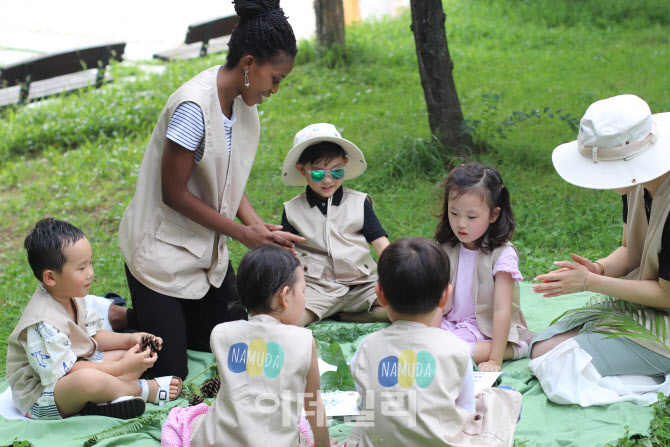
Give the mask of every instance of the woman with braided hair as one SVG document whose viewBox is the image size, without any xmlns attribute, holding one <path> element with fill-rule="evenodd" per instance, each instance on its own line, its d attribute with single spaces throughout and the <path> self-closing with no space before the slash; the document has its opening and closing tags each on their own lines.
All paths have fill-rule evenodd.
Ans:
<svg viewBox="0 0 670 447">
<path fill-rule="evenodd" d="M 229 310 L 229 303 L 238 301 L 235 280 L 226 242 L 230 237 L 251 248 L 266 244 L 278 245 L 294 253 L 293 243 L 304 239 L 281 230 L 281 226 L 268 224 L 257 214 L 244 191 L 258 146 L 260 131 L 257 105 L 278 91 L 279 84 L 292 70 L 297 49 L 293 31 L 277 0 L 235 0 L 235 8 L 240 20 L 230 39 L 226 63 L 206 70 L 184 84 L 170 96 L 159 118 L 147 147 L 138 176 L 135 194 L 124 214 L 119 231 L 119 239 L 131 296 L 139 326 L 163 339 L 161 358 L 154 365 L 149 374 L 175 375 L 184 379 L 188 373 L 187 349 L 210 351 L 209 341 L 212 328 L 222 322 L 248 318 L 245 310 Z"/>
</svg>

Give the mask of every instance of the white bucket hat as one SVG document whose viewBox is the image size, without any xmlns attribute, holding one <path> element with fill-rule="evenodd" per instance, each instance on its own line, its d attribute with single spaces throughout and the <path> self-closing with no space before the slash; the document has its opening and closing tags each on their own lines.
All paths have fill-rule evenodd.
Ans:
<svg viewBox="0 0 670 447">
<path fill-rule="evenodd" d="M 624 188 L 644 183 L 659 177 L 670 170 L 670 112 L 652 115 L 649 107 L 645 101 L 634 95 L 621 95 L 595 102 L 586 111 L 580 123 L 578 140 L 560 145 L 553 151 L 552 160 L 557 173 L 566 181 L 580 187 L 595 189 L 611 189 Z"/>
<path fill-rule="evenodd" d="M 284 183 L 290 186 L 303 186 L 307 185 L 307 179 L 296 169 L 296 165 L 304 149 L 319 142 L 327 141 L 335 143 L 341 146 L 345 152 L 348 160 L 345 173 L 344 180 L 356 178 L 366 170 L 366 163 L 363 155 L 359 148 L 348 140 L 342 138 L 334 125 L 327 123 L 320 123 L 307 126 L 298 132 L 295 136 L 293 146 L 285 158 L 282 169 L 282 179 Z"/>
</svg>

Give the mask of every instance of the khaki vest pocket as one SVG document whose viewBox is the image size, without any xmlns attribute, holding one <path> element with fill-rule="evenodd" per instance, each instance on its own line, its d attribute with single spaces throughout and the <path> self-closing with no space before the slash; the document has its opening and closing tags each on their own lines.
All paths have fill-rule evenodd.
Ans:
<svg viewBox="0 0 670 447">
<path fill-rule="evenodd" d="M 317 279 L 321 278 L 325 265 L 312 259 L 310 259 L 302 256 L 301 260 L 304 274 L 307 277 Z"/>
<path fill-rule="evenodd" d="M 156 239 L 171 245 L 182 247 L 198 257 L 202 257 L 210 244 L 207 239 L 190 230 L 167 220 L 163 219 L 160 224 L 156 234 Z"/>
</svg>

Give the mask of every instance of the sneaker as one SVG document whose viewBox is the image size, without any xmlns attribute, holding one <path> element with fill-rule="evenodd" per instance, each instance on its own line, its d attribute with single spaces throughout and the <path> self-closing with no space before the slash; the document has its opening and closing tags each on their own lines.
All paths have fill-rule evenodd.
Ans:
<svg viewBox="0 0 670 447">
<path fill-rule="evenodd" d="M 115 292 L 109 292 L 104 295 L 104 299 L 105 298 L 112 302 L 112 304 L 115 304 L 122 307 L 126 307 L 126 300 Z"/>
<path fill-rule="evenodd" d="M 143 414 L 145 410 L 146 403 L 141 397 L 131 396 L 122 396 L 108 403 L 92 404 L 87 405 L 81 410 L 80 414 L 85 416 L 88 415 L 93 415 L 111 417 L 121 419 L 131 419 L 139 416 Z"/>
</svg>

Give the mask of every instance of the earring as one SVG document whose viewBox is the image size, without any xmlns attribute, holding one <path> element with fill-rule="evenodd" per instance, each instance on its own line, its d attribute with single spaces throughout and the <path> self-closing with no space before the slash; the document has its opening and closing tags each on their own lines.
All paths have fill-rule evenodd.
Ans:
<svg viewBox="0 0 670 447">
<path fill-rule="evenodd" d="M 250 84 L 249 82 L 248 75 L 249 70 L 245 70 L 244 77 L 245 87 L 248 88 L 249 88 Z"/>
</svg>

